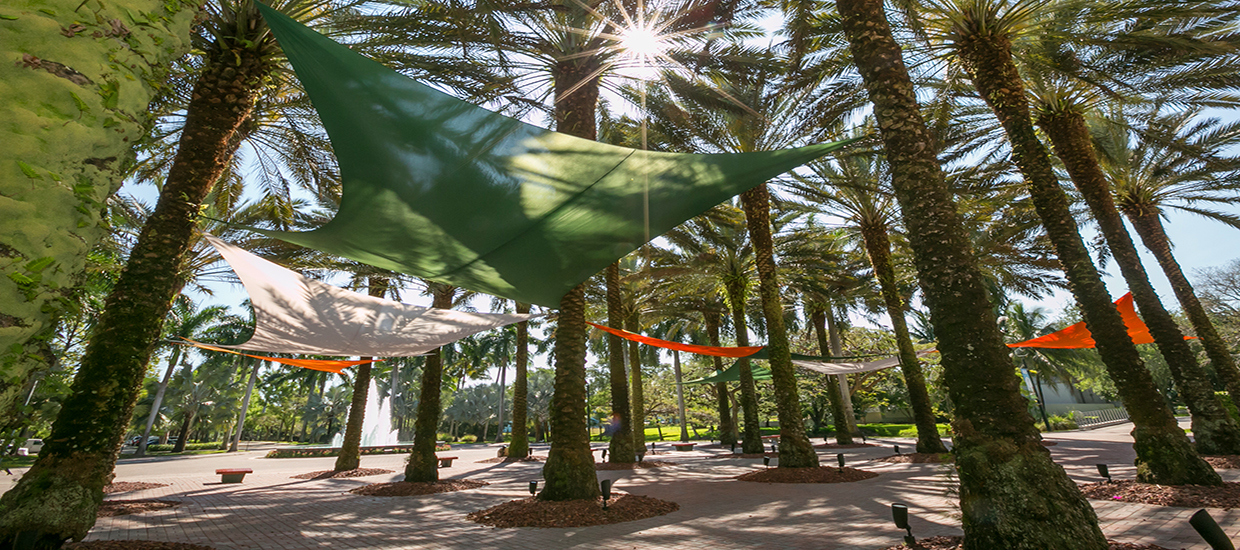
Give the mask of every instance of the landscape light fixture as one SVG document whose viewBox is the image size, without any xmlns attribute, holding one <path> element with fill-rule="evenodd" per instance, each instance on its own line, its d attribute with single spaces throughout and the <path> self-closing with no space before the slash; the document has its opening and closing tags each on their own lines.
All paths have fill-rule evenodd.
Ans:
<svg viewBox="0 0 1240 550">
<path fill-rule="evenodd" d="M 529 491 L 531 495 L 536 495 L 537 491 L 538 481 L 530 481 L 529 484 Z"/>
<path fill-rule="evenodd" d="M 770 461 L 770 457 L 766 456 L 763 457 L 764 466 L 769 469 Z"/>
<path fill-rule="evenodd" d="M 532 457 L 534 453 L 534 450 L 531 448 L 530 447 L 527 451 L 527 456 L 531 456 Z"/>
<path fill-rule="evenodd" d="M 731 445 L 731 452 L 734 454 L 736 450 L 736 445 L 737 444 L 733 443 Z"/>
<path fill-rule="evenodd" d="M 901 453 L 899 445 L 893 445 L 896 455 L 900 455 Z"/>
<path fill-rule="evenodd" d="M 645 450 L 644 446 L 643 445 L 642 450 L 637 453 L 638 464 L 644 461 L 644 457 L 646 453 Z"/>
<path fill-rule="evenodd" d="M 911 547 L 915 547 L 916 541 L 911 532 L 911 527 L 909 523 L 908 507 L 904 504 L 894 502 L 891 506 L 894 523 L 899 528 L 907 530 L 904 539 L 904 543 Z"/>
<path fill-rule="evenodd" d="M 773 453 L 777 453 L 778 452 L 777 447 L 775 444 L 772 444 L 771 448 L 771 452 Z"/>
<path fill-rule="evenodd" d="M 842 474 L 842 472 L 845 466 L 845 457 L 843 453 L 837 453 L 837 460 L 840 470 Z"/>
<path fill-rule="evenodd" d="M 608 449 L 604 448 L 602 451 L 601 455 L 601 459 L 602 461 L 606 461 Z"/>
<path fill-rule="evenodd" d="M 1191 515 L 1190 524 L 1207 543 L 1214 550 L 1235 550 L 1235 547 L 1225 533 L 1211 516 L 1204 508 Z"/>
<path fill-rule="evenodd" d="M 1105 464 L 1097 464 L 1096 466 L 1099 474 L 1106 479 L 1108 483 L 1113 482 L 1113 480 L 1109 472 L 1109 467 Z"/>
<path fill-rule="evenodd" d="M 612 479 L 604 479 L 601 483 L 601 489 L 603 501 L 603 510 L 608 510 L 608 502 L 609 502 L 612 484 Z"/>
</svg>

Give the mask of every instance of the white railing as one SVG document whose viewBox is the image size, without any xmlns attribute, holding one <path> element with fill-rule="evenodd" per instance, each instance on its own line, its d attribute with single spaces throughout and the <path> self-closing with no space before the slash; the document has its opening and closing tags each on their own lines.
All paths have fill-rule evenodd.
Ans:
<svg viewBox="0 0 1240 550">
<path fill-rule="evenodd" d="M 1068 413 L 1069 417 L 1082 429 L 1090 429 L 1124 422 L 1128 421 L 1128 413 L 1124 408 L 1120 408 L 1096 410 L 1090 411 L 1081 411 L 1073 410 Z"/>
</svg>

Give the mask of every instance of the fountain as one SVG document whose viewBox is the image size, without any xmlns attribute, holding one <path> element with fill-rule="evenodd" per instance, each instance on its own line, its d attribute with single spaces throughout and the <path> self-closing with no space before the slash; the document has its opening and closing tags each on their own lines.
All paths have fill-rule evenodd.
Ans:
<svg viewBox="0 0 1240 550">
<path fill-rule="evenodd" d="M 392 429 L 391 399 L 384 401 L 378 397 L 378 390 L 375 382 L 372 378 L 369 385 L 364 413 L 360 445 L 364 447 L 372 446 L 398 445 L 398 431 Z M 344 436 L 343 431 L 333 437 L 330 446 L 334 448 L 342 447 Z"/>
</svg>

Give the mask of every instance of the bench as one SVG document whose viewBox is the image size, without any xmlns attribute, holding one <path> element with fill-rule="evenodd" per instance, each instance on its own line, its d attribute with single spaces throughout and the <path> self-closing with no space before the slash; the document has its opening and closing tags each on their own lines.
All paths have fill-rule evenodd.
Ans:
<svg viewBox="0 0 1240 550">
<path fill-rule="evenodd" d="M 437 457 L 439 464 L 439 468 L 446 468 L 451 467 L 453 460 L 459 458 L 454 456 L 455 457 Z"/>
<path fill-rule="evenodd" d="M 678 451 L 691 451 L 694 449 L 695 443 L 691 442 L 686 442 L 682 443 L 672 443 L 672 446 Z"/>
<path fill-rule="evenodd" d="M 234 469 L 218 469 L 214 472 L 218 475 L 221 475 L 221 483 L 242 483 L 243 480 L 246 474 L 254 472 L 253 470 L 248 468 L 238 468 Z"/>
</svg>

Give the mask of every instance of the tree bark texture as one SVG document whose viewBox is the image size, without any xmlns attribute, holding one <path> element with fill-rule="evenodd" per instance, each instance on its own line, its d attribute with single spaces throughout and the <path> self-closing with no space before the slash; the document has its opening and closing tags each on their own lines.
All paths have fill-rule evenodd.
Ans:
<svg viewBox="0 0 1240 550">
<path fill-rule="evenodd" d="M 180 278 L 182 260 L 192 244 L 199 208 L 235 152 L 232 138 L 239 126 L 250 116 L 260 81 L 269 70 L 252 50 L 241 50 L 218 55 L 206 64 L 194 87 L 177 153 L 157 205 L 142 230 L 125 267 L 108 298 L 70 390 L 41 455 L 16 487 L 0 497 L 0 540 L 20 540 L 35 547 L 56 547 L 67 538 L 81 539 L 93 524 L 104 486 L 108 482 L 139 392 L 154 342 L 158 340 L 166 314 L 183 283 Z"/>
<path fill-rule="evenodd" d="M 334 471 L 338 472 L 356 469 L 360 466 L 360 446 L 366 406 L 369 397 L 368 393 L 373 363 L 366 363 L 358 366 L 354 384 L 348 419 L 341 447 L 334 466 Z M 388 281 L 380 277 L 369 277 L 368 294 L 373 297 L 381 298 L 386 294 L 388 287 Z M 373 357 L 362 357 L 364 361 Z"/>
<path fill-rule="evenodd" d="M 513 427 L 512 438 L 508 450 L 508 457 L 520 459 L 528 455 L 529 444 L 528 437 L 528 345 L 528 322 L 523 321 L 517 324 L 516 333 L 516 344 L 512 407 L 512 419 Z M 515 302 L 516 314 L 528 314 L 530 310 L 530 304 Z"/>
<path fill-rule="evenodd" d="M 894 269 L 892 263 L 889 237 L 885 227 L 871 228 L 862 229 L 863 240 L 880 286 L 880 290 L 893 327 L 893 332 L 898 348 L 901 371 L 905 379 L 918 436 L 917 453 L 946 453 L 947 449 L 939 435 L 933 409 L 923 373 L 907 327 L 904 302 L 898 291 Z"/>
<path fill-rule="evenodd" d="M 834 375 L 844 411 L 844 422 L 848 432 L 854 437 L 861 435 L 856 423 L 852 398 L 847 374 Z M 827 331 L 830 348 L 830 356 L 843 356 L 842 338 L 833 310 L 825 309 Z"/>
<path fill-rule="evenodd" d="M 405 470 L 405 482 L 431 482 L 438 481 L 438 463 L 435 453 L 438 429 L 442 412 L 441 403 L 441 391 L 443 367 L 441 350 L 438 348 L 425 357 L 420 380 L 420 388 L 412 452 Z M 433 296 L 432 307 L 443 309 L 451 309 L 456 287 L 436 283 L 431 286 Z"/>
<path fill-rule="evenodd" d="M 673 350 L 673 368 L 676 385 L 676 391 L 679 421 L 680 425 L 680 441 L 685 442 L 689 442 L 688 428 L 686 416 L 686 410 L 682 384 L 682 373 L 679 354 L 679 351 Z"/>
<path fill-rule="evenodd" d="M 544 488 L 538 495 L 538 499 L 555 501 L 597 498 L 600 493 L 587 431 L 585 389 L 586 329 L 584 313 L 585 306 L 584 289 L 579 285 L 561 299 L 556 331 L 554 388 L 550 407 L 552 443 L 543 471 Z"/>
<path fill-rule="evenodd" d="M 643 448 L 645 443 L 644 396 L 642 365 L 639 342 L 627 342 L 631 391 L 631 426 L 634 451 Z M 632 312 L 625 320 L 625 330 L 634 333 L 639 333 L 640 328 L 638 312 Z"/>
<path fill-rule="evenodd" d="M 773 238 L 771 234 L 769 192 L 765 183 L 741 194 L 741 200 L 754 250 L 756 267 L 759 277 L 759 294 L 767 327 L 767 349 L 780 427 L 778 468 L 818 467 L 818 457 L 806 434 L 797 386 L 795 368 L 792 364 L 775 259 Z"/>
<path fill-rule="evenodd" d="M 937 159 L 937 146 L 922 118 L 900 48 L 892 36 L 881 0 L 836 0 L 855 63 L 867 86 L 891 168 L 892 181 L 908 232 L 921 285 L 943 357 L 944 379 L 956 409 L 954 449 L 960 482 L 960 495 L 965 550 L 1105 549 L 1109 547 L 1097 524 L 1096 514 L 1061 467 L 1052 462 L 1029 413 L 1006 345 L 1003 341 L 963 225 Z"/>
<path fill-rule="evenodd" d="M 838 445 L 848 445 L 853 444 L 853 439 L 848 430 L 845 419 L 847 416 L 844 407 L 839 385 L 833 380 L 831 375 L 826 375 L 826 380 L 828 400 L 831 407 L 834 423 L 835 438 Z M 824 356 L 833 356 L 825 329 L 827 314 L 825 308 L 830 306 L 817 306 L 809 305 L 812 324 L 817 338 L 820 354 Z"/>
<path fill-rule="evenodd" d="M 742 452 L 746 454 L 763 453 L 763 447 L 759 423 L 756 390 L 749 359 L 738 358 L 739 370 L 740 401 L 742 416 Z M 736 333 L 737 347 L 749 346 L 747 327 L 745 316 L 746 281 L 739 279 L 726 280 L 726 289 L 729 295 L 733 325 Z"/>
<path fill-rule="evenodd" d="M 189 434 L 191 426 L 196 416 L 197 407 L 195 406 L 184 414 L 183 422 L 178 432 L 177 441 L 173 447 L 172 452 L 177 453 L 184 451 Z"/>
<path fill-rule="evenodd" d="M 715 387 L 716 393 L 717 409 L 719 417 L 718 435 L 722 447 L 733 447 L 737 442 L 736 427 L 732 420 L 732 415 L 730 409 L 730 401 L 726 382 L 716 382 Z M 717 311 L 703 310 L 703 316 L 708 338 L 711 346 L 717 347 L 721 346 L 720 339 L 720 315 Z M 722 357 L 712 356 L 712 364 L 716 372 L 722 371 L 723 367 Z"/>
<path fill-rule="evenodd" d="M 146 136 L 154 120 L 148 104 L 164 85 L 173 62 L 190 47 L 190 30 L 199 3 L 176 0 L 117 0 L 86 2 L 79 0 L 7 0 L 0 4 L 0 58 L 0 120 L 5 121 L 0 133 L 0 289 L 0 430 L 8 430 L 11 421 L 23 417 L 25 391 L 33 376 L 54 366 L 55 357 L 50 346 L 59 317 L 76 309 L 75 288 L 83 282 L 88 252 L 109 230 L 101 215 L 107 200 L 121 186 L 134 159 L 134 143 Z"/>
<path fill-rule="evenodd" d="M 263 362 L 256 359 L 251 359 L 254 363 L 249 378 L 246 391 L 243 398 L 234 437 L 229 447 L 228 452 L 236 452 L 243 433 L 249 405 L 259 369 Z"/>
<path fill-rule="evenodd" d="M 608 449 L 608 461 L 614 463 L 631 463 L 636 461 L 636 456 L 627 373 L 625 367 L 625 341 L 619 337 L 609 333 L 607 336 L 609 376 L 613 420 L 616 421 Z M 610 327 L 624 329 L 624 324 L 618 263 L 613 263 L 607 267 L 605 274 L 608 323 Z"/>
<path fill-rule="evenodd" d="M 1165 232 L 1157 210 L 1125 210 L 1125 212 L 1147 249 L 1152 252 L 1170 283 L 1184 312 L 1190 320 L 1207 353 L 1208 358 L 1225 385 L 1234 402 L 1240 402 L 1240 374 L 1227 344 L 1219 334 L 1172 253 L 1171 244 Z"/>
<path fill-rule="evenodd" d="M 1240 454 L 1240 426 L 1224 409 L 1179 327 L 1161 302 L 1144 269 L 1136 248 L 1115 205 L 1109 183 L 1099 164 L 1085 120 L 1078 111 L 1040 113 L 1038 123 L 1050 138 L 1056 155 L 1060 158 L 1097 222 L 1155 342 L 1168 365 L 1180 394 L 1191 411 L 1193 433 L 1198 453 L 1211 455 Z"/>
<path fill-rule="evenodd" d="M 1001 122 L 1012 146 L 1014 160 L 1025 177 L 1035 207 L 1067 276 L 1073 294 L 1097 343 L 1097 349 L 1135 426 L 1133 433 L 1137 455 L 1138 479 L 1145 482 L 1171 485 L 1186 484 L 1217 485 L 1222 480 L 1199 456 L 1176 422 L 1139 355 L 1081 238 L 1066 195 L 1057 180 L 1047 151 L 1035 133 L 1022 81 L 1012 59 L 1010 43 L 1000 36 L 988 40 L 979 40 L 960 45 L 961 55 L 976 87 Z"/>
</svg>

